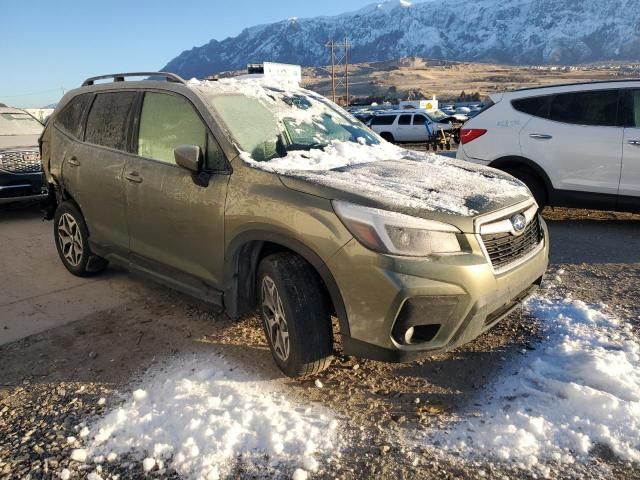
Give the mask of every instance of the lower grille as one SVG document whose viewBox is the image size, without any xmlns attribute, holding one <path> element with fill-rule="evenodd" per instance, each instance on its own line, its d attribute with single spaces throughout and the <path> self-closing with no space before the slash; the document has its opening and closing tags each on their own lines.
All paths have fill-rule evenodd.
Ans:
<svg viewBox="0 0 640 480">
<path fill-rule="evenodd" d="M 36 151 L 6 151 L 4 152 L 0 152 L 0 170 L 3 170 L 7 172 L 20 174 L 31 173 L 37 173 L 41 171 L 40 154 Z"/>
<path fill-rule="evenodd" d="M 525 256 L 536 248 L 542 240 L 544 235 L 538 214 L 531 221 L 521 235 L 515 236 L 510 233 L 487 234 L 481 236 L 486 250 L 495 269 L 500 269 L 512 263 Z"/>
</svg>

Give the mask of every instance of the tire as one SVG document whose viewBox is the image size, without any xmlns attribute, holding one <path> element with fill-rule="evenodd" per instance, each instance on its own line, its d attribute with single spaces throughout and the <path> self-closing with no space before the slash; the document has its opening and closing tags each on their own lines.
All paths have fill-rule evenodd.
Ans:
<svg viewBox="0 0 640 480">
<path fill-rule="evenodd" d="M 94 254 L 90 249 L 88 229 L 83 216 L 76 204 L 66 200 L 56 208 L 54 219 L 54 238 L 60 259 L 69 272 L 76 276 L 83 277 L 95 275 L 105 270 L 108 265 L 107 260 Z"/>
<path fill-rule="evenodd" d="M 535 199 L 540 211 L 544 209 L 548 201 L 548 196 L 546 188 L 544 184 L 536 174 L 524 169 L 515 169 L 506 171 L 508 173 L 524 183 L 528 187 Z"/>
<path fill-rule="evenodd" d="M 391 143 L 394 143 L 395 141 L 394 137 L 391 133 L 387 132 L 382 132 L 380 135 L 383 139 Z"/>
<path fill-rule="evenodd" d="M 258 304 L 266 338 L 275 362 L 285 375 L 295 378 L 303 378 L 315 375 L 328 367 L 332 361 L 333 347 L 331 321 L 331 313 L 320 278 L 317 273 L 308 263 L 298 256 L 288 253 L 277 253 L 264 258 L 258 267 L 257 282 Z M 286 338 L 281 333 L 286 333 Z"/>
</svg>

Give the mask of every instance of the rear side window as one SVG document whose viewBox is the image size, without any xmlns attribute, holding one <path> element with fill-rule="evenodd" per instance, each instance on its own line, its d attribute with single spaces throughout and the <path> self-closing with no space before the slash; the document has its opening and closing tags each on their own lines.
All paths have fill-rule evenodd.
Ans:
<svg viewBox="0 0 640 480">
<path fill-rule="evenodd" d="M 124 151 L 129 151 L 128 146 L 130 135 L 130 120 L 133 113 L 137 92 L 113 92 L 98 94 L 91 108 L 87 121 L 85 137 L 85 141 L 95 144 Z"/>
<path fill-rule="evenodd" d="M 640 90 L 623 90 L 621 97 L 618 114 L 618 125 L 626 127 L 640 127 Z"/>
<path fill-rule="evenodd" d="M 409 125 L 411 124 L 412 116 L 413 115 L 401 115 L 398 122 L 399 125 Z"/>
<path fill-rule="evenodd" d="M 619 90 L 597 90 L 599 91 L 578 92 L 555 95 L 551 101 L 549 117 L 552 120 L 565 123 L 592 126 L 617 126 L 617 117 L 619 94 Z"/>
<path fill-rule="evenodd" d="M 540 96 L 538 97 L 532 97 L 513 100 L 512 105 L 517 111 L 534 116 L 545 118 L 548 118 L 549 105 L 552 97 L 548 96 Z M 482 110 L 481 112 L 489 108 L 494 103 L 492 102 L 489 106 Z"/>
<path fill-rule="evenodd" d="M 414 115 L 413 121 L 413 125 L 425 125 L 426 121 L 426 117 L 423 115 Z"/>
<path fill-rule="evenodd" d="M 379 116 L 374 116 L 372 121 L 371 124 L 372 126 L 377 125 L 391 125 L 394 123 L 396 116 L 394 115 L 377 115 Z"/>
<path fill-rule="evenodd" d="M 57 115 L 56 120 L 57 125 L 71 135 L 77 138 L 81 138 L 83 116 L 91 101 L 93 94 L 83 94 L 73 98 L 65 108 Z"/>
</svg>

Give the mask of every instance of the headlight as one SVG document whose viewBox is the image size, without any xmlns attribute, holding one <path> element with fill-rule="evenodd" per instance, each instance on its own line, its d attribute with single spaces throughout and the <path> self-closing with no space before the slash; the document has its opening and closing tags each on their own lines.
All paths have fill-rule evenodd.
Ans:
<svg viewBox="0 0 640 480">
<path fill-rule="evenodd" d="M 460 232 L 456 227 L 440 222 L 422 219 L 402 214 L 353 204 L 341 201 L 332 202 L 335 211 L 348 230 L 353 234 L 356 239 L 366 247 L 377 252 L 406 256 L 426 256 L 432 254 L 452 253 L 460 252 L 461 248 L 456 236 Z"/>
</svg>

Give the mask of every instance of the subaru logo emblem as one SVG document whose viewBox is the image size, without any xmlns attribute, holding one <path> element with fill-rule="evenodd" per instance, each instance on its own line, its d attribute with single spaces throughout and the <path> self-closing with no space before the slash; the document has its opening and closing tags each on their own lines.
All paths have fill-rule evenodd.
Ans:
<svg viewBox="0 0 640 480">
<path fill-rule="evenodd" d="M 510 218 L 510 220 L 512 225 L 515 232 L 518 233 L 522 233 L 526 227 L 527 223 L 526 217 L 522 214 L 517 214 Z"/>
</svg>

